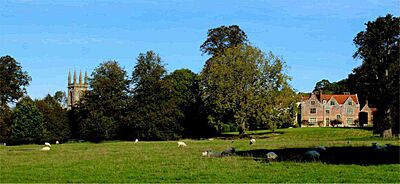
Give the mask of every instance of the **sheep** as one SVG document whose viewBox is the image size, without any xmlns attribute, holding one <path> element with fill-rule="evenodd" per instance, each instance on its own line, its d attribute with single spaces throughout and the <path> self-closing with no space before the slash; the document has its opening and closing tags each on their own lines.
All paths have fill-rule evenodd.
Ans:
<svg viewBox="0 0 400 184">
<path fill-rule="evenodd" d="M 277 159 L 278 155 L 276 153 L 272 152 L 269 152 L 266 154 L 267 160 L 272 161 Z"/>
<path fill-rule="evenodd" d="M 256 140 L 256 138 L 255 140 L 254 138 L 250 140 L 250 145 L 255 144 Z"/>
<path fill-rule="evenodd" d="M 45 146 L 51 147 L 50 143 L 46 142 L 45 141 Z"/>
<path fill-rule="evenodd" d="M 320 153 L 318 151 L 314 150 L 310 150 L 305 153 L 306 158 L 310 159 L 311 160 L 315 160 L 313 161 L 319 160 L 320 156 Z"/>
<path fill-rule="evenodd" d="M 223 151 L 222 150 L 221 156 L 229 156 L 234 154 L 235 153 L 235 149 L 236 148 L 232 147 L 227 149 Z"/>
<path fill-rule="evenodd" d="M 59 141 L 56 141 L 56 144 L 59 144 Z"/>
<path fill-rule="evenodd" d="M 321 152 L 322 150 L 322 152 L 326 151 L 326 147 L 322 146 L 318 146 L 314 148 Z"/>
<path fill-rule="evenodd" d="M 202 156 L 213 157 L 221 157 L 221 155 L 222 157 L 221 152 L 211 151 L 212 150 L 207 150 L 202 152 Z"/>
<path fill-rule="evenodd" d="M 211 141 L 215 140 L 212 138 L 207 139 L 210 141 Z"/>
<path fill-rule="evenodd" d="M 181 141 L 179 141 L 177 143 L 179 148 L 180 147 L 186 147 L 187 146 L 185 142 Z"/>
<path fill-rule="evenodd" d="M 134 143 L 138 143 L 138 138 L 137 140 L 136 138 Z"/>
<path fill-rule="evenodd" d="M 49 151 L 50 149 L 50 147 L 46 146 L 42 148 L 41 147 L 41 151 Z"/>
</svg>

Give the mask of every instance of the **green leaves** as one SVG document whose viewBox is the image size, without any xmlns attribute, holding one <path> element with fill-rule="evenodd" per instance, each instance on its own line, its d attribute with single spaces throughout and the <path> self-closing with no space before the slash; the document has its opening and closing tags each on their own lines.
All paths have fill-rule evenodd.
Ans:
<svg viewBox="0 0 400 184">
<path fill-rule="evenodd" d="M 13 58 L 9 56 L 0 57 L 0 110 L 5 108 L 9 102 L 13 102 L 17 100 L 23 96 L 26 91 L 26 86 L 30 84 L 31 78 L 26 72 L 22 71 L 22 68 L 18 62 Z"/>
</svg>

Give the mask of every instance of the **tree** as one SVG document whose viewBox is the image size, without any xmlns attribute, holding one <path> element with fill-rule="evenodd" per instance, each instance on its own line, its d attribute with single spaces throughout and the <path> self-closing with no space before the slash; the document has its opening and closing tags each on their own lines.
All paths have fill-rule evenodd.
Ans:
<svg viewBox="0 0 400 184">
<path fill-rule="evenodd" d="M 79 108 L 80 118 L 77 118 L 80 120 L 79 133 L 80 131 L 86 140 L 99 141 L 106 139 L 112 139 L 116 138 L 118 129 L 126 113 L 127 99 L 127 93 L 129 85 L 129 81 L 127 78 L 126 71 L 122 68 L 119 65 L 116 61 L 107 61 L 98 66 L 92 74 L 92 76 L 89 80 L 89 83 L 92 90 L 85 95 Z M 92 124 L 94 121 L 98 121 L 96 123 Z M 92 127 L 96 125 L 96 128 Z"/>
<path fill-rule="evenodd" d="M 291 78 L 285 72 L 287 67 L 285 61 L 281 58 L 276 56 L 270 51 L 268 55 L 263 57 L 263 59 L 258 62 L 258 69 L 260 73 L 257 86 L 258 86 L 257 93 L 258 93 L 255 107 L 256 111 L 256 121 L 262 124 L 267 128 L 273 131 L 278 128 L 285 124 L 293 125 L 294 120 L 297 109 L 296 103 L 299 99 L 299 97 L 291 87 L 288 82 Z"/>
<path fill-rule="evenodd" d="M 179 69 L 181 70 L 176 70 L 164 78 L 172 87 L 171 95 L 174 100 L 179 108 L 181 116 L 178 120 L 180 125 L 183 127 L 183 136 L 188 137 L 204 137 L 212 135 L 214 133 L 207 124 L 207 120 L 204 111 L 200 93 L 199 80 L 200 80 L 199 76 L 188 69 Z"/>
<path fill-rule="evenodd" d="M 136 138 L 148 140 L 165 140 L 176 139 L 180 137 L 180 132 L 182 132 L 182 128 L 177 121 L 182 115 L 171 93 L 173 91 L 172 86 L 170 83 L 162 79 L 166 76 L 166 71 L 159 56 L 152 51 L 149 51 L 144 54 L 139 54 L 132 76 L 132 84 L 134 87 L 132 91 L 128 116 L 126 118 L 124 127 L 125 133 L 123 134 L 128 136 L 127 139 L 134 139 Z"/>
<path fill-rule="evenodd" d="M 36 105 L 37 107 L 43 115 L 44 123 L 44 130 L 43 139 L 49 141 L 63 140 L 67 140 L 70 136 L 71 132 L 70 131 L 69 123 L 66 109 L 63 108 L 56 99 L 56 96 L 53 97 L 49 95 L 47 95 L 44 99 L 36 101 Z"/>
<path fill-rule="evenodd" d="M 344 79 L 337 82 L 332 82 L 332 83 L 328 80 L 324 79 L 318 82 L 317 82 L 313 91 L 314 92 L 321 92 L 324 94 L 341 94 L 345 92 L 350 92 L 350 88 L 349 90 L 347 79 Z"/>
<path fill-rule="evenodd" d="M 204 53 L 206 54 L 213 55 L 213 56 L 223 52 L 226 48 L 234 47 L 239 45 L 243 45 L 247 44 L 247 37 L 244 31 L 240 29 L 240 27 L 236 25 L 232 25 L 230 26 L 221 26 L 217 28 L 209 29 L 208 32 L 206 41 L 200 46 L 200 50 Z"/>
<path fill-rule="evenodd" d="M 362 64 L 353 70 L 353 74 L 349 75 L 349 79 L 355 86 L 357 91 L 365 95 L 369 102 L 377 107 L 378 111 L 377 116 L 374 116 L 374 127 L 380 132 L 392 128 L 394 133 L 398 134 L 399 128 L 399 90 L 400 58 L 399 53 L 400 25 L 400 21 L 399 17 L 394 17 L 389 14 L 384 17 L 379 17 L 374 21 L 366 23 L 367 29 L 358 33 L 354 40 L 357 50 L 353 57 L 356 58 L 362 59 Z"/>
<path fill-rule="evenodd" d="M 39 109 L 37 108 L 35 104 L 29 97 L 25 97 L 18 102 L 15 109 L 14 114 L 14 118 L 12 122 L 11 131 L 11 138 L 13 142 L 20 143 L 29 143 L 41 141 L 42 139 L 44 128 L 44 123 L 43 116 Z"/>
<path fill-rule="evenodd" d="M 26 91 L 26 87 L 31 79 L 27 72 L 22 71 L 22 68 L 18 62 L 13 58 L 9 56 L 0 57 L 0 111 L 5 109 L 8 103 L 13 102 L 17 100 L 23 96 Z"/>
<path fill-rule="evenodd" d="M 11 131 L 11 126 L 13 118 L 13 112 L 9 109 L 7 108 L 1 111 L 0 112 L 0 142 L 5 142 L 9 140 Z"/>
<path fill-rule="evenodd" d="M 224 124 L 234 125 L 240 128 L 240 134 L 243 134 L 248 127 L 249 114 L 252 109 L 251 106 L 256 87 L 254 85 L 257 80 L 257 60 L 262 59 L 263 55 L 258 49 L 250 46 L 238 46 L 236 47 L 228 48 L 222 53 L 210 59 L 208 69 L 204 68 L 201 74 L 202 90 L 202 95 L 204 103 L 208 113 L 208 119 L 218 132 L 222 132 Z"/>
<path fill-rule="evenodd" d="M 62 91 L 58 91 L 54 94 L 54 98 L 53 96 L 54 100 L 55 100 L 62 106 L 60 107 L 66 108 L 67 104 L 67 100 L 66 93 Z"/>
</svg>

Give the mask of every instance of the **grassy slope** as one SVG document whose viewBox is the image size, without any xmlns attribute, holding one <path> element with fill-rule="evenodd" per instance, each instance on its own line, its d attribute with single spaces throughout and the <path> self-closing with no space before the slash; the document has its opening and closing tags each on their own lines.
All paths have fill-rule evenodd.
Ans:
<svg viewBox="0 0 400 184">
<path fill-rule="evenodd" d="M 99 144 L 87 143 L 72 143 L 52 146 L 52 150 L 48 152 L 38 151 L 42 146 L 34 145 L 12 146 L 8 147 L 0 146 L 0 182 L 237 182 L 252 182 L 256 183 L 267 182 L 400 182 L 400 164 L 378 165 L 370 166 L 325 164 L 317 162 L 313 163 L 286 162 L 266 163 L 243 157 L 207 158 L 199 156 L 204 149 L 223 150 L 231 146 L 235 146 L 237 150 L 265 149 L 298 148 L 314 147 L 318 145 L 333 146 L 370 146 L 371 142 L 388 143 L 399 145 L 398 139 L 384 140 L 373 138 L 371 131 L 352 129 L 324 128 L 280 129 L 276 134 L 265 131 L 253 132 L 258 142 L 252 146 L 248 146 L 248 139 L 235 140 L 232 144 L 230 140 L 199 141 L 193 140 L 186 140 L 188 147 L 178 149 L 175 141 L 157 142 L 140 142 L 136 144 L 132 142 L 108 142 Z"/>
</svg>

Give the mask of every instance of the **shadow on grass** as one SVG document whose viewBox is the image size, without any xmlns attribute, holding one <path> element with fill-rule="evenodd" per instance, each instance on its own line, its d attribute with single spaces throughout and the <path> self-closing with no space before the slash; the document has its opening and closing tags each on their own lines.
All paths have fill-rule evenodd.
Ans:
<svg viewBox="0 0 400 184">
<path fill-rule="evenodd" d="M 265 137 L 270 135 L 271 136 L 278 134 L 283 134 L 285 133 L 281 131 L 277 131 L 275 132 L 260 132 L 246 133 L 245 135 L 241 135 L 230 133 L 224 133 L 219 136 L 218 137 L 218 138 L 223 139 L 239 139 L 248 138 L 261 137 Z"/>
<path fill-rule="evenodd" d="M 321 156 L 318 161 L 328 164 L 344 164 L 367 165 L 394 164 L 400 164 L 400 146 L 388 146 L 383 149 L 375 149 L 371 147 L 327 147 L 325 151 L 319 151 Z M 236 156 L 251 157 L 255 160 L 259 161 L 268 162 L 266 155 L 267 153 L 272 151 L 278 155 L 277 161 L 310 162 L 316 160 L 305 157 L 305 152 L 312 150 L 316 150 L 311 148 L 288 148 L 286 149 L 277 149 L 273 150 L 261 149 L 245 151 L 236 151 Z"/>
</svg>

